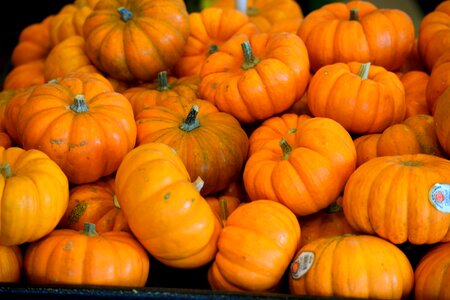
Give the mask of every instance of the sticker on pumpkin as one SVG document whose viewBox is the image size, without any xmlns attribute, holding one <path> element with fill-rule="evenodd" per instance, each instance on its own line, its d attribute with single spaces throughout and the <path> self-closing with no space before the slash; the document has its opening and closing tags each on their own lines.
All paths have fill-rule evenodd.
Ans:
<svg viewBox="0 0 450 300">
<path fill-rule="evenodd" d="M 442 212 L 446 213 L 450 213 L 450 184 L 446 184 L 436 183 L 431 188 L 429 194 L 429 199 L 432 205 L 437 209 Z"/>
<path fill-rule="evenodd" d="M 301 278 L 304 274 L 306 274 L 311 267 L 313 265 L 315 256 L 313 252 L 302 252 L 292 263 L 290 267 L 290 274 L 293 279 L 297 279 Z"/>
</svg>

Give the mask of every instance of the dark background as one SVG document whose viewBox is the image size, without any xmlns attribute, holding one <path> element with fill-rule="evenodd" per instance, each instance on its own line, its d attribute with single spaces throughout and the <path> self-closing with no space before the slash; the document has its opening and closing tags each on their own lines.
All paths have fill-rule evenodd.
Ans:
<svg viewBox="0 0 450 300">
<path fill-rule="evenodd" d="M 46 16 L 58 13 L 61 8 L 65 5 L 73 2 L 73 0 L 53 0 L 25 1 L 9 0 L 2 2 L 2 13 L 0 19 L 0 65 L 4 70 L 7 65 L 9 58 L 14 47 L 17 43 L 19 35 L 22 29 L 28 25 L 42 21 Z M 313 10 L 328 2 L 336 2 L 331 0 L 297 0 L 301 7 L 304 15 Z M 392 0 L 393 2 L 398 1 L 403 3 L 416 1 L 418 3 L 425 14 L 433 10 L 442 1 L 438 0 Z M 197 0 L 185 0 L 189 7 L 195 9 Z"/>
</svg>

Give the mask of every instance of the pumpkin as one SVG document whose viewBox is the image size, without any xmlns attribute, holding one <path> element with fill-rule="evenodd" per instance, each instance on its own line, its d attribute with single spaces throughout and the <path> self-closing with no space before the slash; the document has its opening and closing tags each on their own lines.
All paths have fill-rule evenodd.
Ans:
<svg viewBox="0 0 450 300">
<path fill-rule="evenodd" d="M 23 263 L 23 257 L 22 250 L 16 245 L 10 246 L 6 246 L 0 245 L 0 283 L 19 283 L 21 279 Z"/>
<path fill-rule="evenodd" d="M 432 70 L 437 59 L 444 53 L 450 50 L 450 27 L 449 23 L 450 19 L 450 2 L 446 1 L 443 1 L 436 6 L 434 10 L 428 13 L 421 19 L 418 35 L 418 40 L 419 54 L 424 64 L 430 72 Z"/>
<path fill-rule="evenodd" d="M 98 73 L 70 73 L 63 77 L 35 87 L 24 104 L 20 108 L 18 116 L 17 130 L 20 142 L 25 149 L 40 149 L 51 157 L 61 168 L 67 176 L 70 182 L 77 184 L 93 182 L 104 176 L 112 174 L 118 167 L 124 155 L 135 146 L 136 138 L 136 124 L 130 103 L 122 94 L 115 92 L 107 79 Z"/>
<path fill-rule="evenodd" d="M 189 20 L 190 32 L 182 55 L 176 63 L 174 67 L 174 72 L 180 77 L 196 75 L 200 75 L 200 70 L 207 57 L 221 48 L 222 44 L 224 43 L 234 35 L 239 34 L 246 34 L 250 36 L 259 31 L 254 23 L 250 22 L 248 16 L 238 10 L 227 8 L 211 8 L 202 9 L 202 11 L 189 14 Z"/>
<path fill-rule="evenodd" d="M 199 80 L 198 76 L 188 76 L 180 78 L 172 76 L 168 76 L 167 71 L 161 71 L 158 74 L 158 78 L 151 82 L 133 86 L 122 92 L 122 93 L 130 102 L 133 108 L 134 115 L 137 116 L 140 112 L 146 108 L 167 104 L 167 102 L 172 102 L 173 100 L 182 102 L 186 101 L 188 103 L 192 100 L 197 99 L 197 93 Z"/>
<path fill-rule="evenodd" d="M 376 66 L 366 63 L 351 62 L 349 63 L 337 63 L 323 66 L 314 74 L 308 87 L 307 100 L 309 109 L 314 116 L 331 118 L 341 124 L 349 132 L 357 134 L 364 134 L 381 132 L 389 126 L 400 122 L 404 120 L 406 109 L 405 90 L 403 84 L 395 73 L 391 72 L 380 66 Z"/>
<path fill-rule="evenodd" d="M 8 72 L 4 79 L 3 84 L 3 90 L 14 90 L 26 88 L 35 85 L 42 84 L 45 82 L 44 73 L 44 66 L 45 64 L 43 60 L 35 60 L 30 62 L 19 65 Z"/>
<path fill-rule="evenodd" d="M 0 183 L 1 189 L 0 208 L 1 214 L 0 245 L 18 245 L 36 240 L 51 232 L 57 225 L 67 208 L 69 187 L 67 178 L 57 164 L 41 151 L 33 149 L 27 150 L 16 147 L 11 147 L 7 149 L 0 147 Z"/>
<path fill-rule="evenodd" d="M 72 187 L 69 191 L 69 199 L 68 206 L 65 213 L 60 222 L 58 227 L 80 231 L 83 229 L 85 223 L 90 223 L 94 224 L 98 233 L 113 231 L 129 231 L 128 225 L 115 195 L 115 179 L 110 175 L 109 177 L 102 178 L 95 182 L 83 184 Z"/>
<path fill-rule="evenodd" d="M 446 154 L 450 155 L 450 117 L 449 119 L 450 111 L 450 88 L 449 86 L 436 101 L 436 107 L 433 115 L 435 122 L 435 129 L 438 141 L 444 150 Z"/>
<path fill-rule="evenodd" d="M 356 150 L 350 134 L 338 123 L 332 119 L 315 117 L 301 120 L 297 122 L 297 126 L 291 130 L 293 142 L 291 144 L 282 136 L 268 142 L 262 147 L 249 156 L 244 168 L 243 176 L 245 188 L 251 200 L 267 199 L 279 202 L 291 209 L 298 216 L 304 216 L 316 212 L 329 206 L 341 193 L 348 178 L 355 169 L 356 157 Z"/>
<path fill-rule="evenodd" d="M 200 98 L 207 100 L 217 106 L 219 110 L 231 114 L 243 123 L 251 123 L 269 118 L 288 109 L 295 101 L 301 98 L 305 91 L 310 78 L 308 54 L 302 40 L 294 33 L 259 33 L 248 37 L 244 35 L 237 35 L 232 38 L 218 51 L 210 55 L 203 65 L 200 75 L 199 94 Z"/>
<path fill-rule="evenodd" d="M 450 296 L 450 287 L 448 284 L 450 277 L 449 267 L 450 265 L 450 242 L 434 245 L 420 260 L 415 270 L 415 280 L 414 293 L 415 299 L 448 299 Z"/>
<path fill-rule="evenodd" d="M 303 13 L 301 7 L 296 1 L 288 0 L 247 0 L 245 11 L 251 22 L 257 25 L 258 29 L 262 32 L 267 32 L 271 30 L 273 26 L 276 26 L 281 23 L 287 22 L 292 19 L 303 19 Z M 215 7 L 241 9 L 235 5 L 236 0 L 217 0 L 210 6 Z"/>
<path fill-rule="evenodd" d="M 428 108 L 431 113 L 434 113 L 436 106 L 436 102 L 439 97 L 450 85 L 450 73 L 449 69 L 450 67 L 450 48 L 448 52 L 443 53 L 440 57 L 436 59 L 433 69 L 431 71 L 429 79 L 426 88 L 426 99 Z"/>
<path fill-rule="evenodd" d="M 367 134 L 359 136 L 354 139 L 354 143 L 357 155 L 356 167 L 358 167 L 363 163 L 369 160 L 378 156 L 377 146 L 381 133 L 375 133 L 373 134 Z"/>
<path fill-rule="evenodd" d="M 138 80 L 149 81 L 154 80 L 158 72 L 172 68 L 181 56 L 189 33 L 189 26 L 188 15 L 185 4 L 182 0 L 138 0 L 124 1 L 106 0 L 99 2 L 85 21 L 83 28 L 83 35 L 86 41 L 86 53 L 96 67 L 110 76 L 119 80 L 128 81 Z"/>
<path fill-rule="evenodd" d="M 299 246 L 299 249 L 310 242 L 320 238 L 335 236 L 346 234 L 357 234 L 358 232 L 352 228 L 346 219 L 342 207 L 342 196 L 339 196 L 331 205 L 324 209 L 312 214 L 298 218 L 301 228 L 301 238 Z"/>
<path fill-rule="evenodd" d="M 388 70 L 392 71 L 401 67 L 413 50 L 415 39 L 415 31 L 413 22 L 409 15 L 400 9 L 380 9 L 368 1 L 350 1 L 346 3 L 337 2 L 326 4 L 308 14 L 304 19 L 299 27 L 298 34 L 304 41 L 310 57 L 311 69 L 315 72 L 324 66 L 340 62 L 345 63 L 354 61 L 361 62 L 370 62 L 375 65 L 383 67 Z"/>
<path fill-rule="evenodd" d="M 210 206 L 212 210 L 220 221 L 222 225 L 225 225 L 228 217 L 238 206 L 242 204 L 241 200 L 237 197 L 228 195 L 220 195 L 216 197 L 214 196 L 209 196 L 205 198 L 205 199 Z"/>
<path fill-rule="evenodd" d="M 82 231 L 67 229 L 56 229 L 42 239 L 30 244 L 26 250 L 24 260 L 25 274 L 28 282 L 32 284 L 57 284 L 80 285 L 113 286 L 143 287 L 147 280 L 150 267 L 149 257 L 145 250 L 131 234 L 127 232 L 111 231 L 103 233 L 96 233 L 94 224 L 86 223 Z"/>
<path fill-rule="evenodd" d="M 260 200 L 241 205 L 230 214 L 218 240 L 218 251 L 214 261 L 208 271 L 208 282 L 213 290 L 226 290 L 260 292 L 276 290 L 297 249 L 301 234 L 300 226 L 294 214 L 283 205 L 269 200 Z"/>
<path fill-rule="evenodd" d="M 315 297 L 333 297 L 377 299 L 406 299 L 413 289 L 414 279 L 413 269 L 407 257 L 399 248 L 385 240 L 374 236 L 345 234 L 336 236 L 320 238 L 309 243 L 302 247 L 295 256 L 290 266 L 288 279 L 290 292 L 295 295 Z"/>
<path fill-rule="evenodd" d="M 195 268 L 205 265 L 213 259 L 217 249 L 217 240 L 221 230 L 221 226 L 211 209 L 194 184 L 190 181 L 190 177 L 181 159 L 170 146 L 162 143 L 148 143 L 137 146 L 124 157 L 116 173 L 116 196 L 131 230 L 138 240 L 154 258 L 168 266 L 176 268 Z"/>
<path fill-rule="evenodd" d="M 369 160 L 358 167 L 348 180 L 343 195 L 343 209 L 347 220 L 354 229 L 360 232 L 379 236 L 395 244 L 402 244 L 406 242 L 417 245 L 438 243 L 444 239 L 450 227 L 450 216 L 445 210 L 445 203 L 440 205 L 440 184 L 450 184 L 450 161 L 437 156 L 426 154 L 405 154 L 403 155 L 377 157 Z"/>
<path fill-rule="evenodd" d="M 44 20 L 38 23 L 34 23 L 26 26 L 20 33 L 18 40 L 11 54 L 11 62 L 14 67 L 37 60 L 42 60 L 46 58 L 52 47 L 50 40 L 50 32 L 49 25 L 50 21 L 53 17 L 53 15 L 46 17 Z"/>
<path fill-rule="evenodd" d="M 411 52 L 404 63 L 403 64 L 398 70 L 398 72 L 406 73 L 412 71 L 419 71 L 423 72 L 428 73 L 424 65 L 419 53 L 418 39 L 416 34 L 413 48 Z"/>
<path fill-rule="evenodd" d="M 397 73 L 404 87 L 405 91 L 406 111 L 405 115 L 405 119 L 414 115 L 420 114 L 429 115 L 431 114 L 428 106 L 426 92 L 430 76 L 426 72 L 418 70 L 415 70 L 402 73 Z"/>
<path fill-rule="evenodd" d="M 203 178 L 204 185 L 201 191 L 201 195 L 207 195 L 224 189 L 236 179 L 242 168 L 247 157 L 248 147 L 248 138 L 246 133 L 235 118 L 226 113 L 217 111 L 216 107 L 207 101 L 200 99 L 190 105 L 183 105 L 167 107 L 161 106 L 145 109 L 136 117 L 137 131 L 137 145 L 155 142 L 165 143 L 173 148 L 181 158 L 191 178 Z"/>
<path fill-rule="evenodd" d="M 10 101 L 16 94 L 20 92 L 20 90 L 9 90 L 8 89 L 0 91 L 0 132 L 2 131 L 6 131 L 6 127 L 5 122 L 6 124 L 5 115 L 5 111 L 6 107 Z"/>
</svg>

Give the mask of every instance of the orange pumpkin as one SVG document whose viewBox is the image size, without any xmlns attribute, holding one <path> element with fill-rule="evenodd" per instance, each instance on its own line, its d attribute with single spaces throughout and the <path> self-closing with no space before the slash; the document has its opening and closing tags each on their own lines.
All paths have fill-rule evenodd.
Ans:
<svg viewBox="0 0 450 300">
<path fill-rule="evenodd" d="M 406 108 L 405 119 L 414 115 L 420 114 L 431 115 L 430 111 L 428 107 L 426 92 L 430 76 L 425 71 L 414 70 L 403 73 L 397 73 L 404 87 L 405 91 Z"/>
<path fill-rule="evenodd" d="M 363 62 L 370 62 L 375 65 L 383 67 L 388 70 L 392 71 L 401 67 L 413 49 L 415 40 L 415 33 L 413 21 L 407 13 L 398 9 L 379 9 L 369 1 L 350 1 L 346 3 L 337 2 L 326 4 L 308 14 L 301 23 L 298 34 L 304 41 L 310 56 L 311 69 L 315 72 L 324 66 L 340 62 L 346 63 L 354 61 Z"/>
<path fill-rule="evenodd" d="M 115 195 L 115 181 L 113 177 L 109 176 L 92 183 L 79 185 L 72 187 L 69 191 L 69 201 L 67 209 L 62 219 L 59 224 L 59 228 L 71 229 L 79 231 L 83 229 L 85 223 L 90 223 L 94 224 L 98 233 L 113 231 L 129 231 L 127 220 L 125 218 Z"/>
<path fill-rule="evenodd" d="M 19 65 L 8 72 L 4 79 L 3 84 L 3 90 L 14 90 L 26 88 L 35 85 L 42 84 L 45 82 L 44 73 L 44 68 L 45 64 L 44 60 L 36 60 Z"/>
<path fill-rule="evenodd" d="M 343 207 L 346 218 L 351 226 L 360 232 L 377 235 L 393 243 L 398 244 L 409 242 L 416 245 L 437 243 L 445 239 L 450 227 L 450 215 L 445 210 L 445 206 L 440 205 L 439 192 L 441 188 L 438 184 L 450 184 L 450 161 L 433 155 L 423 154 L 403 154 L 405 155 L 376 157 L 359 166 L 347 181 L 343 196 Z"/>
<path fill-rule="evenodd" d="M 230 214 L 218 240 L 218 250 L 215 259 L 208 272 L 208 281 L 212 289 L 217 290 L 252 291 L 253 292 L 272 291 L 277 288 L 298 246 L 301 234 L 300 226 L 294 214 L 283 205 L 269 200 L 260 200 L 241 205 Z"/>
<path fill-rule="evenodd" d="M 209 7 L 199 12 L 194 12 L 189 14 L 190 33 L 182 55 L 174 67 L 174 72 L 180 77 L 196 75 L 200 75 L 200 70 L 207 57 L 221 48 L 222 44 L 224 43 L 234 35 L 239 34 L 246 34 L 250 36 L 259 31 L 254 23 L 250 22 L 248 17 L 240 11 L 228 8 L 213 8 Z"/>
<path fill-rule="evenodd" d="M 191 181 L 188 173 L 181 159 L 170 146 L 162 143 L 148 143 L 137 146 L 126 155 L 116 173 L 116 196 L 132 232 L 151 255 L 164 264 L 176 268 L 195 268 L 205 265 L 213 259 L 217 249 L 217 240 L 221 230 L 221 225 L 208 204 Z"/>
<path fill-rule="evenodd" d="M 282 136 L 268 142 L 261 148 L 250 155 L 245 165 L 243 177 L 246 190 L 251 200 L 267 199 L 279 202 L 287 206 L 298 216 L 302 216 L 314 213 L 330 205 L 341 193 L 348 178 L 355 169 L 356 157 L 356 151 L 350 134 L 338 123 L 332 119 L 315 117 L 302 120 L 297 123 L 295 130 L 291 130 L 294 142 L 290 144 Z"/>
<path fill-rule="evenodd" d="M 16 245 L 10 246 L 6 246 L 0 245 L 0 283 L 4 283 L 8 282 L 13 283 L 20 283 L 21 279 L 23 264 L 23 257 L 22 250 Z"/>
<path fill-rule="evenodd" d="M 205 198 L 205 199 L 223 226 L 225 225 L 228 217 L 234 210 L 242 204 L 241 200 L 237 197 L 228 195 L 220 195 L 216 197 L 214 196 L 209 196 Z"/>
<path fill-rule="evenodd" d="M 435 128 L 437 138 L 440 144 L 446 153 L 450 156 L 450 117 L 449 119 L 450 113 L 450 88 L 449 86 L 436 101 L 436 107 L 433 115 L 434 117 L 436 127 Z"/>
<path fill-rule="evenodd" d="M 389 126 L 400 122 L 404 120 L 406 109 L 405 90 L 403 84 L 395 73 L 391 72 L 380 66 L 376 66 L 365 63 L 351 62 L 349 63 L 336 63 L 322 67 L 314 74 L 308 87 L 307 100 L 308 106 L 312 114 L 317 117 L 328 117 L 338 122 L 351 133 L 362 134 L 381 132 Z"/>
<path fill-rule="evenodd" d="M 237 35 L 232 38 L 218 51 L 210 55 L 203 65 L 200 75 L 199 96 L 217 106 L 219 110 L 231 114 L 243 123 L 250 123 L 266 119 L 288 109 L 296 100 L 301 98 L 305 91 L 310 78 L 308 54 L 302 40 L 294 33 L 267 33 L 254 34 L 250 37 L 243 35 Z"/>
<path fill-rule="evenodd" d="M 137 145 L 155 142 L 165 143 L 173 148 L 181 158 L 191 178 L 202 177 L 204 185 L 201 191 L 201 195 L 207 195 L 224 189 L 235 180 L 240 173 L 246 159 L 248 150 L 248 137 L 236 119 L 229 114 L 217 111 L 216 107 L 207 101 L 198 99 L 190 105 L 183 105 L 167 107 L 161 106 L 145 109 L 136 117 L 137 131 Z"/>
<path fill-rule="evenodd" d="M 450 278 L 450 242 L 438 244 L 432 247 L 420 260 L 415 270 L 415 280 L 414 293 L 415 299 L 448 299 L 450 296 L 450 285 L 448 285 Z"/>
<path fill-rule="evenodd" d="M 357 155 L 357 159 L 356 166 L 358 167 L 363 163 L 369 160 L 378 156 L 377 146 L 381 133 L 377 133 L 373 134 L 368 134 L 360 136 L 354 139 L 354 142 Z"/>
<path fill-rule="evenodd" d="M 1 188 L 0 207 L 1 214 L 0 219 L 2 225 L 0 229 L 0 245 L 18 245 L 36 240 L 50 233 L 57 225 L 64 214 L 68 204 L 69 187 L 67 178 L 57 164 L 41 151 L 33 149 L 27 151 L 17 147 L 11 147 L 7 149 L 0 147 L 0 184 Z"/>
<path fill-rule="evenodd" d="M 180 0 L 132 0 L 128 1 L 122 0 L 99 1 L 84 23 L 83 34 L 86 41 L 86 53 L 96 67 L 110 76 L 119 80 L 130 81 L 137 80 L 150 81 L 156 78 L 158 72 L 172 68 L 181 56 L 189 33 L 189 26 L 188 15 L 184 1 Z"/>
<path fill-rule="evenodd" d="M 414 274 L 413 269 L 407 257 L 399 248 L 385 240 L 375 236 L 346 234 L 337 236 L 320 238 L 303 246 L 295 256 L 290 267 L 289 278 L 289 289 L 292 294 L 296 295 L 314 297 L 333 297 L 377 299 L 406 299 L 412 291 L 414 282 Z"/>
<path fill-rule="evenodd" d="M 434 113 L 436 106 L 436 102 L 439 97 L 450 85 L 450 48 L 449 51 L 445 52 L 438 58 L 435 61 L 433 69 L 431 71 L 429 79 L 426 88 L 426 99 L 428 108 L 431 113 Z"/>
<path fill-rule="evenodd" d="M 36 86 L 21 107 L 18 116 L 17 130 L 20 142 L 25 149 L 40 149 L 51 157 L 62 169 L 72 183 L 79 184 L 93 182 L 104 176 L 112 174 L 118 167 L 125 154 L 135 146 L 136 138 L 136 125 L 130 102 L 122 95 L 115 92 L 107 79 L 97 73 L 69 73 L 68 75 L 46 84 Z"/>
<path fill-rule="evenodd" d="M 58 284 L 81 285 L 114 286 L 143 287 L 147 280 L 150 267 L 149 257 L 145 250 L 131 234 L 127 232 L 111 231 L 99 234 L 95 230 L 95 225 L 86 223 L 82 231 L 77 231 L 69 229 L 59 229 L 55 230 L 40 240 L 30 244 L 26 250 L 24 260 L 25 274 L 28 282 L 32 284 Z"/>
</svg>

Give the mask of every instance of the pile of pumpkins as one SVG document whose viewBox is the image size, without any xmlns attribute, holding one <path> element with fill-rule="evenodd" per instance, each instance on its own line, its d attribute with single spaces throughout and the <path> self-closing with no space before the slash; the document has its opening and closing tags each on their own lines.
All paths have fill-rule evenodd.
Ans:
<svg viewBox="0 0 450 300">
<path fill-rule="evenodd" d="M 333 2 L 304 15 L 295 0 L 217 0 L 200 11 L 188 12 L 183 0 L 76 0 L 38 23 L 25 27 L 11 56 L 12 65 L 0 93 L 0 281 L 5 282 L 136 287 L 145 287 L 151 270 L 150 257 L 172 269 L 193 269 L 207 266 L 207 280 L 212 290 L 258 293 L 264 292 L 314 296 L 393 299 L 412 297 L 423 299 L 450 297 L 450 39 L 450 1 L 444 1 L 422 19 L 418 36 L 408 14 L 398 9 L 379 8 L 367 1 Z M 418 262 L 413 263 L 400 246 L 428 246 Z"/>
</svg>

